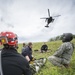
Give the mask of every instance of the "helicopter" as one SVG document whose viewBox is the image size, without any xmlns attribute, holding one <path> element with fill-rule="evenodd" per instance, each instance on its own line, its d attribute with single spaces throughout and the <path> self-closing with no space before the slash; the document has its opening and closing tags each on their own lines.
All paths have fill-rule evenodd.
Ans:
<svg viewBox="0 0 75 75">
<path fill-rule="evenodd" d="M 47 21 L 47 25 L 44 27 L 49 27 L 49 24 L 53 22 L 54 22 L 54 18 L 53 17 L 58 17 L 62 15 L 58 15 L 51 17 L 53 16 L 50 16 L 50 12 L 48 8 L 48 15 L 49 17 L 39 18 L 42 19 L 46 19 L 45 22 Z"/>
</svg>

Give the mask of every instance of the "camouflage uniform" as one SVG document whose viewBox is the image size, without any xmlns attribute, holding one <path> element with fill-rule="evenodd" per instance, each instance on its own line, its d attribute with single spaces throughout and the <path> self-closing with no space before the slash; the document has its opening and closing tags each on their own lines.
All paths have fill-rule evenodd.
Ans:
<svg viewBox="0 0 75 75">
<path fill-rule="evenodd" d="M 70 62 L 71 57 L 74 50 L 73 48 L 73 44 L 69 42 L 64 42 L 53 55 L 48 57 L 48 60 L 54 65 L 58 66 L 62 66 L 64 64 L 69 64 Z"/>
</svg>

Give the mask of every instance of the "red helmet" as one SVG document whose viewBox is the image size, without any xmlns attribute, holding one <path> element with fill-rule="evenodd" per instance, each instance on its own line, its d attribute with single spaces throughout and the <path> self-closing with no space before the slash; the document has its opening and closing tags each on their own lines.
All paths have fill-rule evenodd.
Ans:
<svg viewBox="0 0 75 75">
<path fill-rule="evenodd" d="M 17 35 L 12 32 L 1 32 L 0 35 L 0 39 L 2 43 L 2 44 L 6 44 L 14 46 L 16 46 L 18 42 L 17 37 Z"/>
</svg>

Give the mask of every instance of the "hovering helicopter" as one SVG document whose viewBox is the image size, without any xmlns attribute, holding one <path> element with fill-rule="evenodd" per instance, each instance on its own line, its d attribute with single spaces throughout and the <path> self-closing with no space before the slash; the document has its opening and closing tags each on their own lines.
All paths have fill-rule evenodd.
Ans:
<svg viewBox="0 0 75 75">
<path fill-rule="evenodd" d="M 48 15 L 49 17 L 39 18 L 42 19 L 46 19 L 45 22 L 47 21 L 47 25 L 44 27 L 49 27 L 49 24 L 53 22 L 54 22 L 54 18 L 53 17 L 58 17 L 62 15 L 58 15 L 51 17 L 53 16 L 50 16 L 50 12 L 48 8 Z"/>
</svg>

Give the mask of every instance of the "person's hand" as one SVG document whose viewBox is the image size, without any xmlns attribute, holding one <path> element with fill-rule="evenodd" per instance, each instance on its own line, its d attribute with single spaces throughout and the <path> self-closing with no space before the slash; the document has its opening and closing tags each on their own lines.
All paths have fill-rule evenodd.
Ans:
<svg viewBox="0 0 75 75">
<path fill-rule="evenodd" d="M 29 63 L 30 59 L 27 55 L 25 58 L 26 58 Z"/>
</svg>

